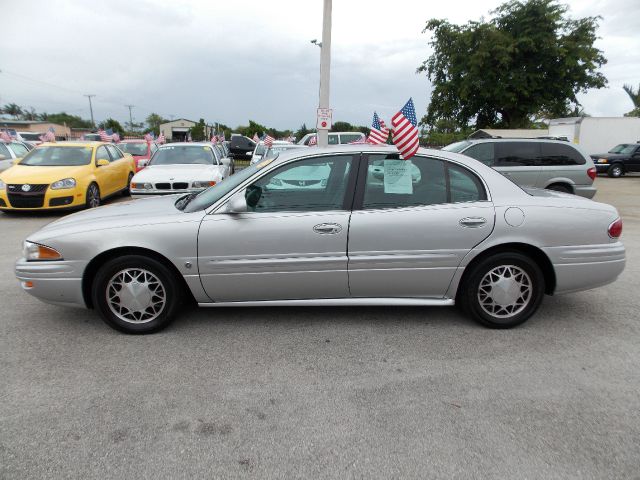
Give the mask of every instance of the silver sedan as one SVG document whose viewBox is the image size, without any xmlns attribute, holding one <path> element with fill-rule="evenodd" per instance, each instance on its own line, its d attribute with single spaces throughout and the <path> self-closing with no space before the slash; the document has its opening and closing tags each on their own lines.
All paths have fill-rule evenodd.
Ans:
<svg viewBox="0 0 640 480">
<path fill-rule="evenodd" d="M 623 225 L 614 207 L 571 195 L 543 190 L 523 190 L 496 171 L 473 159 L 454 153 L 421 149 L 411 160 L 401 160 L 393 146 L 344 145 L 322 149 L 290 151 L 251 166 L 198 194 L 158 197 L 107 206 L 67 216 L 30 235 L 24 244 L 24 257 L 16 263 L 16 274 L 24 290 L 45 302 L 96 309 L 110 326 L 127 333 L 148 333 L 162 329 L 176 316 L 182 303 L 192 301 L 203 307 L 317 305 L 461 306 L 466 313 L 487 327 L 506 328 L 521 324 L 537 310 L 544 296 L 594 288 L 614 281 L 625 267 L 625 250 L 619 239 Z"/>
</svg>

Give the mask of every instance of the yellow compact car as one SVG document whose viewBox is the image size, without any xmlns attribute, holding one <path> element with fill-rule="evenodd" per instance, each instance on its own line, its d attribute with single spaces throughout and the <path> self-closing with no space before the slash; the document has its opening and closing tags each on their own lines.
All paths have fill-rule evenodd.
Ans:
<svg viewBox="0 0 640 480">
<path fill-rule="evenodd" d="M 44 143 L 35 148 L 15 164 L 0 174 L 0 211 L 46 210 L 85 207 L 90 208 L 99 206 L 104 198 L 119 193 L 128 193 L 130 181 L 135 172 L 135 165 L 132 155 L 121 152 L 115 145 L 99 142 L 62 142 L 58 143 Z"/>
</svg>

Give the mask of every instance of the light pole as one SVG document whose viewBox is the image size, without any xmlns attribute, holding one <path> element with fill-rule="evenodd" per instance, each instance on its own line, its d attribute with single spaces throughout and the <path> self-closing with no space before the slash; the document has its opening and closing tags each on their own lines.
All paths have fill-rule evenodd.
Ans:
<svg viewBox="0 0 640 480">
<path fill-rule="evenodd" d="M 88 98 L 89 102 L 91 118 L 91 121 L 94 128 L 95 128 L 95 124 L 92 107 L 92 103 L 91 98 L 97 96 L 94 94 L 85 94 L 84 96 Z"/>
<path fill-rule="evenodd" d="M 332 0 L 324 0 L 323 15 L 323 20 L 322 41 L 320 45 L 321 51 L 319 109 L 328 109 L 330 105 L 330 65 L 331 43 L 331 26 Z M 329 128 L 318 128 L 317 141 L 319 147 L 324 147 L 328 146 L 328 132 Z"/>
<path fill-rule="evenodd" d="M 133 109 L 134 105 L 126 105 L 124 106 L 128 107 L 130 116 L 130 128 L 132 132 L 134 129 L 132 117 L 132 107 Z"/>
</svg>

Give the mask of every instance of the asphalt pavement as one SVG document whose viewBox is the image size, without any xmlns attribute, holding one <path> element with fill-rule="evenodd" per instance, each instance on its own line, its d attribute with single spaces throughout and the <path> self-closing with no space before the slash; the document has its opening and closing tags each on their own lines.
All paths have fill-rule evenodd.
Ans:
<svg viewBox="0 0 640 480">
<path fill-rule="evenodd" d="M 0 215 L 0 479 L 80 478 L 84 479 L 183 478 L 639 478 L 640 467 L 640 176 L 617 179 L 597 178 L 597 200 L 613 204 L 622 212 L 628 267 L 616 283 L 587 292 L 546 298 L 538 314 L 516 330 L 494 331 L 480 327 L 452 308 L 300 308 L 188 309 L 169 329 L 151 336 L 127 336 L 108 328 L 93 311 L 45 305 L 21 291 L 12 270 L 25 236 L 58 217 L 50 215 Z"/>
</svg>

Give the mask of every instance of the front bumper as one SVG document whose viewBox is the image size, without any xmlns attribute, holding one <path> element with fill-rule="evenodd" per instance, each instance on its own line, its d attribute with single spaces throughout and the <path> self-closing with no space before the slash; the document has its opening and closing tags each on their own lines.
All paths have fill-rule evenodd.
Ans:
<svg viewBox="0 0 640 480">
<path fill-rule="evenodd" d="M 30 262 L 22 258 L 15 264 L 15 274 L 24 291 L 44 302 L 57 305 L 87 308 L 82 291 L 82 273 L 86 266 L 85 262 L 73 261 L 42 261 Z"/>
<path fill-rule="evenodd" d="M 595 163 L 595 166 L 597 173 L 606 173 L 608 170 L 611 164 L 607 163 L 606 164 L 602 163 Z"/>
<path fill-rule="evenodd" d="M 40 195 L 13 194 L 10 196 L 6 190 L 0 190 L 0 211 L 25 211 L 62 210 L 85 207 L 86 203 L 86 192 L 78 187 L 72 189 L 52 190 L 48 188 Z"/>
<path fill-rule="evenodd" d="M 133 198 L 140 198 L 148 196 L 169 195 L 174 195 L 194 193 L 199 193 L 207 188 L 190 188 L 188 189 L 173 190 L 165 189 L 161 190 L 157 189 L 131 189 L 130 193 Z"/>
</svg>

